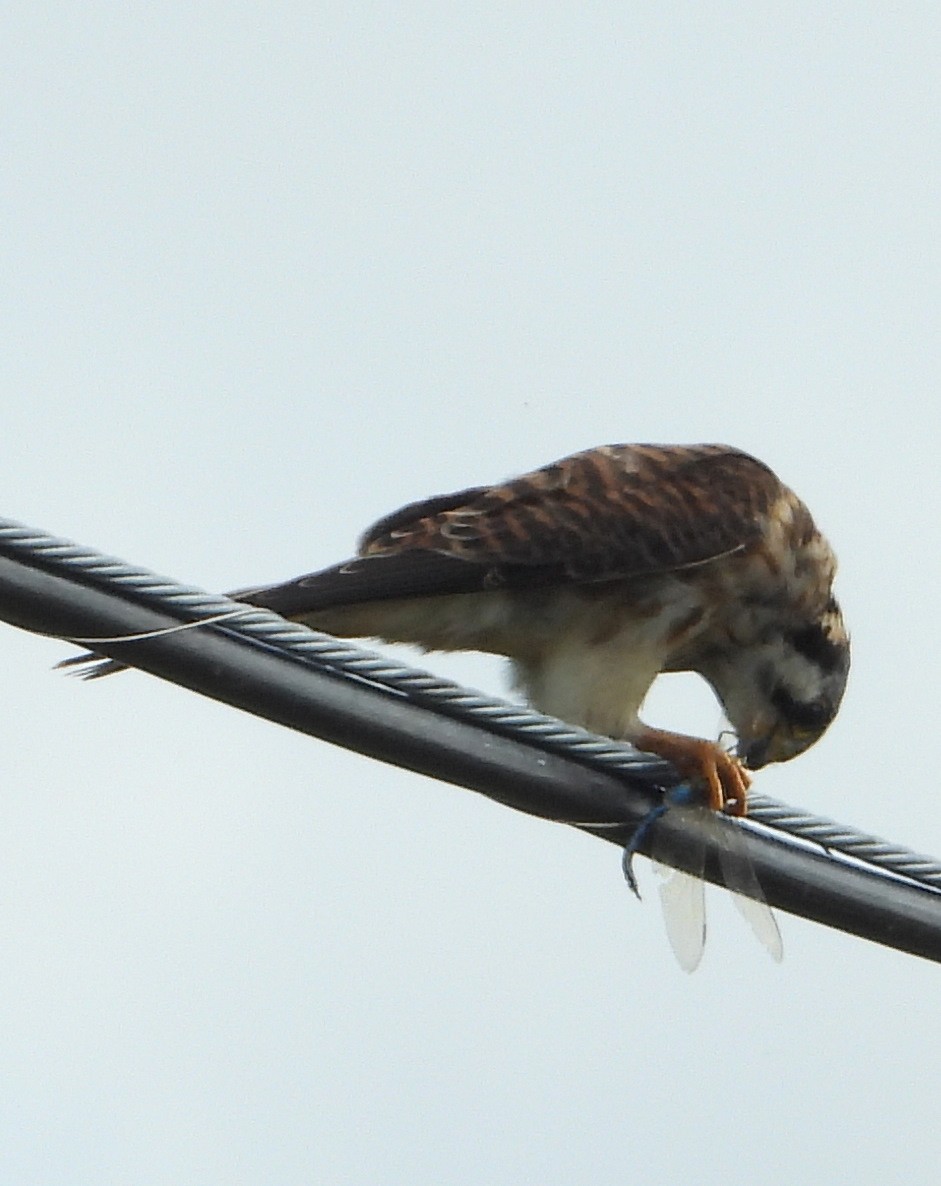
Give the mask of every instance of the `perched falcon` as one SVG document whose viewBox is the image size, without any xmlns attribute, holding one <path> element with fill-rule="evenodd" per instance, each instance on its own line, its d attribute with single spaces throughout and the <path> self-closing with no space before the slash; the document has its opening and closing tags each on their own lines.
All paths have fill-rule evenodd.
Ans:
<svg viewBox="0 0 941 1186">
<path fill-rule="evenodd" d="M 518 687 L 538 710 L 661 756 L 707 788 L 711 807 L 744 813 L 750 769 L 792 758 L 812 745 L 833 721 L 842 697 L 849 667 L 849 642 L 832 588 L 836 559 L 804 504 L 762 462 L 729 446 L 612 445 L 581 452 L 499 486 L 479 487 L 411 504 L 379 521 L 363 535 L 357 558 L 296 580 L 239 593 L 238 598 L 335 635 L 417 644 L 426 650 L 490 652 L 510 657 Z M 712 742 L 654 728 L 639 720 L 640 705 L 657 674 L 672 671 L 698 671 L 714 689 L 738 737 L 737 757 Z"/>
<path fill-rule="evenodd" d="M 805 506 L 762 462 L 728 446 L 611 445 L 581 452 L 501 485 L 474 488 L 411 504 L 379 521 L 363 535 L 357 558 L 286 583 L 242 591 L 232 596 L 335 635 L 417 644 L 427 650 L 492 652 L 510 658 L 518 686 L 538 710 L 669 759 L 685 777 L 704 784 L 712 808 L 744 814 L 750 769 L 792 758 L 817 741 L 833 719 L 842 697 L 849 667 L 849 642 L 832 588 L 836 559 Z M 710 741 L 652 728 L 638 717 L 645 695 L 659 672 L 696 671 L 710 682 L 739 738 L 736 756 Z M 98 672 L 122 666 L 109 661 Z"/>
</svg>

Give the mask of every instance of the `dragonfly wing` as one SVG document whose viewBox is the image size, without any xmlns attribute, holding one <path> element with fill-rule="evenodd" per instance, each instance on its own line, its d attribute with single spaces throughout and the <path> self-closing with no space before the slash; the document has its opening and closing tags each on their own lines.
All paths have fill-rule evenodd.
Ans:
<svg viewBox="0 0 941 1186">
<path fill-rule="evenodd" d="M 752 863 L 736 830 L 725 828 L 717 838 L 717 847 L 723 879 L 736 906 L 755 935 L 776 962 L 783 960 L 783 943 L 776 919 L 765 899 Z"/>
<path fill-rule="evenodd" d="M 664 922 L 670 944 L 682 969 L 689 973 L 695 971 L 701 961 L 706 941 L 705 884 L 702 878 L 673 869 L 667 869 L 654 865 L 664 878 L 659 887 Z"/>
<path fill-rule="evenodd" d="M 783 961 L 783 942 L 777 922 L 772 911 L 766 902 L 759 902 L 733 891 L 731 895 L 735 904 L 755 935 L 776 962 Z"/>
<path fill-rule="evenodd" d="M 637 892 L 631 862 L 641 839 L 665 810 L 676 811 L 695 810 L 711 829 L 718 856 L 723 880 L 740 912 L 757 938 L 776 961 L 783 959 L 783 944 L 776 920 L 764 897 L 755 871 L 740 834 L 733 826 L 721 827 L 714 814 L 699 807 L 689 807 L 675 795 L 673 803 L 668 800 L 656 808 L 644 819 L 624 853 L 624 868 L 629 884 Z M 680 965 L 687 972 L 695 971 L 701 960 L 706 942 L 705 884 L 701 873 L 705 865 L 705 838 L 700 853 L 696 853 L 700 875 L 673 870 L 654 862 L 654 867 L 662 879 L 659 889 L 665 925 L 669 941 Z"/>
</svg>

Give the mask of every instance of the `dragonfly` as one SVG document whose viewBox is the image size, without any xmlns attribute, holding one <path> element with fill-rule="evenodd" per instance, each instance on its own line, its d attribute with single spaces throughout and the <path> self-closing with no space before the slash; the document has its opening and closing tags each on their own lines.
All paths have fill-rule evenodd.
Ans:
<svg viewBox="0 0 941 1186">
<path fill-rule="evenodd" d="M 703 806 L 701 794 L 687 784 L 681 784 L 665 793 L 663 800 L 644 817 L 624 850 L 622 866 L 627 883 L 639 899 L 639 889 L 633 867 L 633 859 L 654 823 L 668 812 L 696 813 L 702 828 L 696 831 L 699 840 L 693 863 L 695 872 L 666 868 L 654 860 L 654 867 L 660 876 L 659 893 L 668 940 L 680 966 L 688 973 L 694 972 L 702 960 L 706 939 L 705 884 L 704 873 L 708 838 L 712 840 L 718 855 L 723 880 L 736 906 L 757 938 L 777 963 L 783 958 L 783 945 L 777 922 L 763 895 L 756 873 L 737 829 L 720 826 L 717 813 Z"/>
</svg>

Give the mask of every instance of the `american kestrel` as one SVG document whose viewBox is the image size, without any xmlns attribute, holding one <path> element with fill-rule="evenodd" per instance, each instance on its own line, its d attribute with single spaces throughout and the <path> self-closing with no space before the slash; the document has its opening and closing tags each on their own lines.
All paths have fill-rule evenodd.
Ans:
<svg viewBox="0 0 941 1186">
<path fill-rule="evenodd" d="M 668 759 L 687 778 L 704 784 L 711 807 L 744 814 L 750 769 L 792 758 L 812 745 L 832 722 L 842 698 L 850 661 L 849 641 L 832 587 L 836 559 L 805 506 L 763 462 L 723 445 L 669 446 L 621 444 L 580 452 L 504 484 L 474 488 L 413 503 L 379 521 L 364 534 L 356 558 L 292 581 L 240 592 L 236 598 L 334 635 L 416 644 L 426 650 L 491 652 L 511 659 L 516 684 L 536 709 Z M 659 672 L 696 671 L 713 687 L 739 739 L 736 756 L 714 742 L 653 728 L 638 717 L 644 697 Z"/>
</svg>

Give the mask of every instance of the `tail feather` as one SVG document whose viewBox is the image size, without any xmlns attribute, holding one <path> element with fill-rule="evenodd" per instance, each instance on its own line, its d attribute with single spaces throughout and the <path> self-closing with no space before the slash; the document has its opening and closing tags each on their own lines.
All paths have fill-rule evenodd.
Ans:
<svg viewBox="0 0 941 1186">
<path fill-rule="evenodd" d="M 414 550 L 398 554 L 358 557 L 287 582 L 240 590 L 229 595 L 233 600 L 269 610 L 289 620 L 302 622 L 349 637 L 362 637 L 379 633 L 370 628 L 369 603 L 407 603 L 412 599 L 476 592 L 513 585 L 522 572 L 488 567 L 430 551 Z M 55 668 L 68 671 L 84 679 L 95 679 L 127 669 L 125 664 L 90 651 L 61 661 Z M 524 572 L 529 584 L 558 579 L 557 570 L 529 568 Z M 408 638 L 415 632 L 411 623 L 404 628 Z M 332 618 L 323 611 L 340 611 Z M 355 611 L 362 606 L 365 613 Z"/>
<path fill-rule="evenodd" d="M 62 660 L 55 664 L 54 670 L 62 670 L 83 680 L 91 680 L 122 671 L 127 669 L 125 664 L 113 659 L 104 659 L 95 652 L 85 652 L 78 655 Z"/>
</svg>

